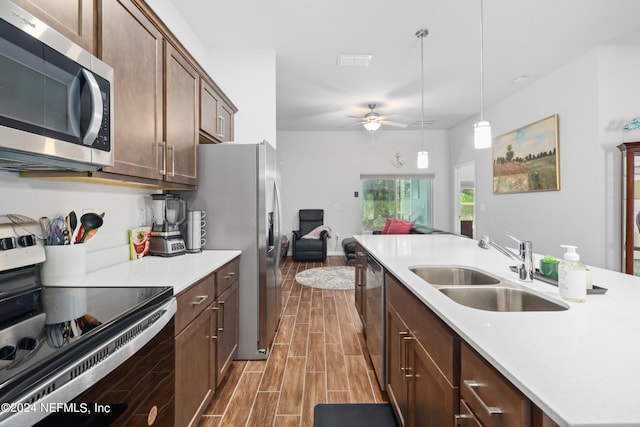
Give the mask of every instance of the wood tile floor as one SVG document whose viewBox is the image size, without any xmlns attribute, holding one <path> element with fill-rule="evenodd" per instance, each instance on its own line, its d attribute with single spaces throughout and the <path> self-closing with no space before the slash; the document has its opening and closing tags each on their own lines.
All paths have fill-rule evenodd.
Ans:
<svg viewBox="0 0 640 427">
<path fill-rule="evenodd" d="M 206 410 L 199 427 L 256 427 L 300 427 L 313 425 L 313 407 L 319 403 L 374 403 L 387 402 L 386 395 L 380 391 L 367 351 L 362 331 L 362 326 L 354 305 L 354 291 L 326 290 L 312 288 L 300 285 L 294 279 L 297 272 L 308 268 L 347 265 L 344 256 L 327 257 L 326 263 L 295 263 L 288 257 L 282 265 L 283 281 L 283 317 L 267 361 L 234 361 L 229 373 Z"/>
</svg>

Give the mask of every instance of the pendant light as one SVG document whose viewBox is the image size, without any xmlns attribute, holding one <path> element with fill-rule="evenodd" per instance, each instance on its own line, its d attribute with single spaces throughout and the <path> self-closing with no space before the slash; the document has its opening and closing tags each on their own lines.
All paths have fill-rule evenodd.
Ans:
<svg viewBox="0 0 640 427">
<path fill-rule="evenodd" d="M 491 122 L 484 120 L 484 93 L 483 62 L 483 0 L 480 0 L 480 121 L 474 123 L 474 145 L 475 149 L 490 148 L 492 140 L 491 133 Z"/>
<path fill-rule="evenodd" d="M 428 152 L 424 148 L 424 123 L 425 119 L 424 112 L 424 44 L 423 46 L 424 39 L 430 32 L 426 29 L 421 29 L 414 34 L 420 39 L 421 43 L 421 109 L 422 113 L 421 128 L 421 151 L 418 152 L 417 157 L 417 169 L 424 169 L 428 168 L 429 164 L 429 159 Z"/>
</svg>

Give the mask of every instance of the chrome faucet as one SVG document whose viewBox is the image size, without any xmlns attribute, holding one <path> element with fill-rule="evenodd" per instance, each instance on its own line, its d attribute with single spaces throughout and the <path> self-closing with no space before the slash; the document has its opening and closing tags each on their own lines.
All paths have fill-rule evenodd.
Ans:
<svg viewBox="0 0 640 427">
<path fill-rule="evenodd" d="M 493 241 L 487 236 L 482 236 L 479 241 L 478 246 L 484 249 L 488 249 L 492 246 L 506 256 L 518 262 L 517 269 L 520 281 L 529 282 L 533 282 L 533 258 L 532 241 L 522 241 L 507 232 L 506 235 L 517 243 L 519 248 L 519 254 L 516 254 L 510 250 L 501 246 L 497 243 Z"/>
</svg>

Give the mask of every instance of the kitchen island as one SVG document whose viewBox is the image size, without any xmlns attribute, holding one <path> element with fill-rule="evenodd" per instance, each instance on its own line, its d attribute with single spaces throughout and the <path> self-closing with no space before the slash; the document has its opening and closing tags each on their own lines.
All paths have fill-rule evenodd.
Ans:
<svg viewBox="0 0 640 427">
<path fill-rule="evenodd" d="M 354 237 L 383 267 L 444 322 L 447 326 L 556 423 L 562 426 L 593 426 L 640 425 L 640 392 L 636 385 L 640 379 L 640 365 L 637 360 L 640 350 L 640 317 L 637 306 L 640 296 L 640 278 L 591 267 L 594 284 L 609 289 L 605 295 L 588 295 L 586 303 L 565 303 L 570 309 L 561 311 L 519 312 L 493 312 L 466 307 L 453 301 L 408 269 L 413 266 L 466 266 L 482 270 L 539 294 L 559 300 L 557 287 L 538 281 L 531 283 L 518 282 L 517 274 L 508 269 L 514 262 L 493 249 L 483 250 L 477 246 L 477 241 L 452 235 L 362 235 Z"/>
</svg>

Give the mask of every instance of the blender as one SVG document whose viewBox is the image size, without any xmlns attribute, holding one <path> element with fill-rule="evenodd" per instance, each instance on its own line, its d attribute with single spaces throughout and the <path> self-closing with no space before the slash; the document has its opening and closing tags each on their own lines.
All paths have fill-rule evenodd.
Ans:
<svg viewBox="0 0 640 427">
<path fill-rule="evenodd" d="M 180 255 L 186 253 L 186 248 L 183 235 L 180 229 L 180 227 L 186 218 L 186 203 L 182 195 L 172 194 L 152 194 L 152 201 L 153 222 L 149 246 L 149 254 L 159 256 L 171 256 Z"/>
</svg>

